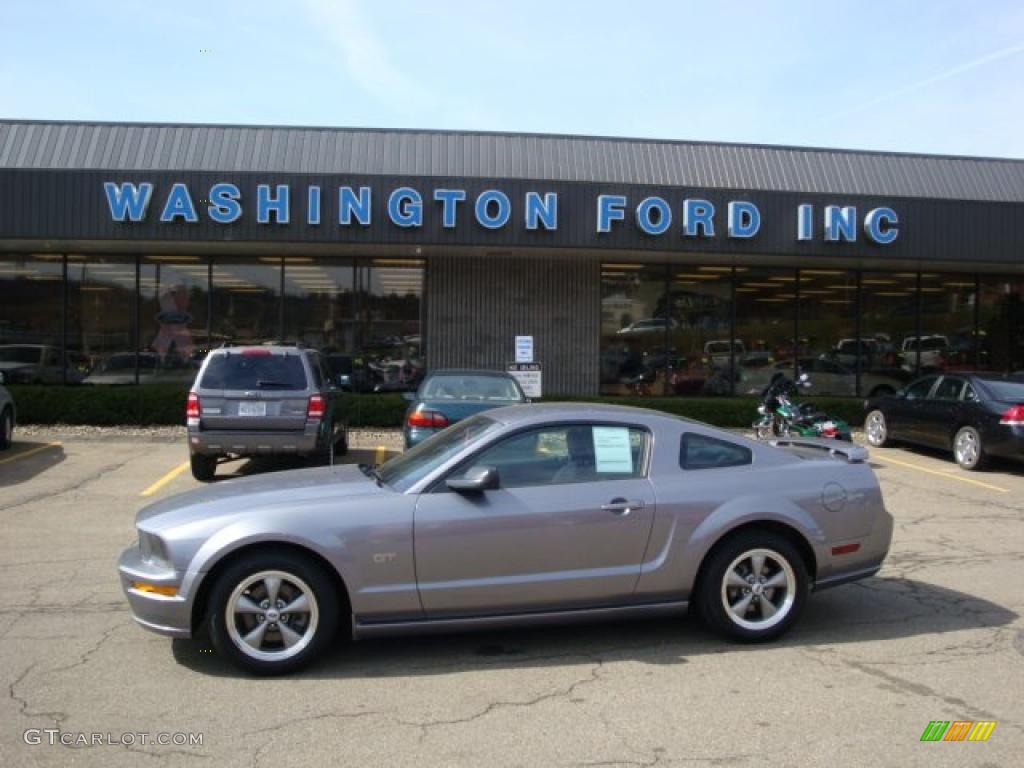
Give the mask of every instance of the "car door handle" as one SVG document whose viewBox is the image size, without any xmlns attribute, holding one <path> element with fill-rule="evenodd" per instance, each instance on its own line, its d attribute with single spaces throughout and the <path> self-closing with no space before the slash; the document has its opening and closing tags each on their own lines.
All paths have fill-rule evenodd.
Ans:
<svg viewBox="0 0 1024 768">
<path fill-rule="evenodd" d="M 610 502 L 601 506 L 602 511 L 607 511 L 618 515 L 625 516 L 635 509 L 642 509 L 645 503 L 641 500 L 634 500 L 632 501 L 621 498 L 616 498 Z"/>
</svg>

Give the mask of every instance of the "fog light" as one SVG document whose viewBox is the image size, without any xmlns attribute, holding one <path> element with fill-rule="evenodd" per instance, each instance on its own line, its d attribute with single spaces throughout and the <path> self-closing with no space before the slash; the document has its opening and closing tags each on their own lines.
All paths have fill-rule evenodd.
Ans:
<svg viewBox="0 0 1024 768">
<path fill-rule="evenodd" d="M 132 582 L 131 587 L 138 591 L 146 593 L 157 594 L 164 596 L 172 597 L 177 594 L 177 587 L 151 584 L 140 582 Z"/>
</svg>

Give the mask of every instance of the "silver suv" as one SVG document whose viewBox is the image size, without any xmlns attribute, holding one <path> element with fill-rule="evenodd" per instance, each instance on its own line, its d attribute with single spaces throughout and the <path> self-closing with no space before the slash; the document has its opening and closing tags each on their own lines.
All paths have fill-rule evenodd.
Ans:
<svg viewBox="0 0 1024 768">
<path fill-rule="evenodd" d="M 339 391 L 330 380 L 324 360 L 318 352 L 294 346 L 265 345 L 261 346 L 219 348 L 210 352 L 203 363 L 188 398 L 186 408 L 187 430 L 192 472 L 196 479 L 205 482 L 212 481 L 219 458 L 276 455 L 316 456 L 332 465 L 335 455 L 347 452 L 347 436 L 338 405 Z"/>
</svg>

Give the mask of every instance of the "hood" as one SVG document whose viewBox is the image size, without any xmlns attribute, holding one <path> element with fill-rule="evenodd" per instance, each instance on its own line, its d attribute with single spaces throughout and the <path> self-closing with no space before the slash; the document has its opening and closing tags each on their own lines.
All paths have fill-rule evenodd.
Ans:
<svg viewBox="0 0 1024 768">
<path fill-rule="evenodd" d="M 145 530 L 156 533 L 181 526 L 190 526 L 194 524 L 225 523 L 236 517 L 248 515 L 263 507 L 295 508 L 305 502 L 315 502 L 330 498 L 347 498 L 384 492 L 374 480 L 365 476 L 356 465 L 340 465 L 330 467 L 285 471 L 223 481 L 160 500 L 141 509 L 136 515 L 136 525 Z"/>
</svg>

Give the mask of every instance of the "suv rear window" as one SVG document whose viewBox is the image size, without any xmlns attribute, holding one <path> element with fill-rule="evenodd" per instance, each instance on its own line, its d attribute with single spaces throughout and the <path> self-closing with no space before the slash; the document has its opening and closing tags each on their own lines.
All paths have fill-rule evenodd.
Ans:
<svg viewBox="0 0 1024 768">
<path fill-rule="evenodd" d="M 300 357 L 294 354 L 277 354 L 265 353 L 257 354 L 235 353 L 227 353 L 212 356 L 200 382 L 200 388 L 205 389 L 236 390 L 240 389 L 297 390 L 306 389 L 307 385 L 305 372 Z"/>
</svg>

